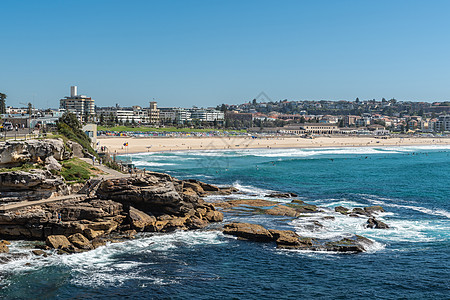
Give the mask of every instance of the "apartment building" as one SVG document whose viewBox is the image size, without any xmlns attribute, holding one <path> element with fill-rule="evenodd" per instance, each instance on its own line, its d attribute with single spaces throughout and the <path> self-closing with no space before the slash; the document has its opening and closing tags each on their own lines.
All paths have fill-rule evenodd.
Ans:
<svg viewBox="0 0 450 300">
<path fill-rule="evenodd" d="M 78 95 L 77 90 L 77 86 L 71 86 L 70 96 L 60 99 L 60 108 L 66 111 L 73 113 L 82 121 L 87 121 L 95 116 L 95 104 L 93 99 L 84 95 Z"/>
</svg>

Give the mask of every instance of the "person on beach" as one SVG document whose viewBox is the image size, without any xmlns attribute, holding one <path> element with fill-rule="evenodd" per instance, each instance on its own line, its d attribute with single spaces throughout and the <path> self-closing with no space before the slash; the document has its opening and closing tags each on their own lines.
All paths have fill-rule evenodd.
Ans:
<svg viewBox="0 0 450 300">
<path fill-rule="evenodd" d="M 94 155 L 92 158 L 92 164 L 95 165 L 95 159 L 96 159 Z"/>
</svg>

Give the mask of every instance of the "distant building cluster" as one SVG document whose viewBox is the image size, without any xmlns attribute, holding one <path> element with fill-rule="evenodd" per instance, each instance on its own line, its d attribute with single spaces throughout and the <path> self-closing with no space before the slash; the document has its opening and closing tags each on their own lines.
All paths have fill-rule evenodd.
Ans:
<svg viewBox="0 0 450 300">
<path fill-rule="evenodd" d="M 372 100 L 338 101 L 290 101 L 286 100 L 271 102 L 259 102 L 255 99 L 249 102 L 236 105 L 223 104 L 215 108 L 206 108 L 158 107 L 157 101 L 150 101 L 148 107 L 142 107 L 137 105 L 124 107 L 118 105 L 106 107 L 97 107 L 93 98 L 83 95 L 79 95 L 77 86 L 70 86 L 70 95 L 60 99 L 60 109 L 52 109 L 40 110 L 33 108 L 31 104 L 24 108 L 5 107 L 5 114 L 0 115 L 3 123 L 7 123 L 10 128 L 32 128 L 54 125 L 64 112 L 74 113 L 82 123 L 89 123 L 110 126 L 122 125 L 133 126 L 178 126 L 241 129 L 247 129 L 253 132 L 259 132 L 302 135 L 347 134 L 367 134 L 386 135 L 392 133 L 450 133 L 450 102 L 413 102 L 381 99 L 381 101 Z"/>
</svg>

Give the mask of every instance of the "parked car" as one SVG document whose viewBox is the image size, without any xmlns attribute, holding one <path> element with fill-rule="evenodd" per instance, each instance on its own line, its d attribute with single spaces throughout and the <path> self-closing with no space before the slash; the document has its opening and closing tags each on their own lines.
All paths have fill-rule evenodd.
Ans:
<svg viewBox="0 0 450 300">
<path fill-rule="evenodd" d="M 2 131 L 10 131 L 14 129 L 13 124 L 10 122 L 4 122 L 2 126 Z"/>
</svg>

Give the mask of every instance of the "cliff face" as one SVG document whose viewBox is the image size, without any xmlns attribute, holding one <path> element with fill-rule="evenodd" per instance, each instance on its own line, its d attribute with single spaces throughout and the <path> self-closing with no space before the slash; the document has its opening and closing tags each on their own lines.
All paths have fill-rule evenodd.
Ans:
<svg viewBox="0 0 450 300">
<path fill-rule="evenodd" d="M 25 208 L 0 214 L 0 237 L 11 239 L 21 239 L 44 240 L 53 235 L 60 235 L 68 237 L 75 234 L 82 235 L 90 241 L 108 237 L 112 234 L 123 234 L 132 231 L 168 232 L 178 229 L 182 230 L 202 228 L 206 226 L 211 222 L 221 222 L 224 216 L 210 204 L 204 202 L 199 196 L 211 192 L 205 192 L 199 183 L 188 183 L 189 188 L 183 187 L 185 182 L 173 178 L 166 174 L 152 173 L 140 178 L 124 178 L 107 180 L 102 183 L 95 195 L 89 198 L 82 196 L 69 200 Z M 229 191 L 222 191 L 216 187 L 216 192 L 229 193 Z M 191 188 L 196 187 L 197 193 Z"/>
<path fill-rule="evenodd" d="M 7 202 L 29 200 L 47 198 L 58 195 L 65 195 L 69 193 L 69 188 L 65 183 L 61 176 L 54 175 L 48 170 L 34 169 L 26 172 L 22 171 L 16 171 L 0 173 L 0 202 Z"/>
<path fill-rule="evenodd" d="M 0 142 L 0 167 L 16 166 L 28 162 L 45 162 L 46 158 L 53 157 L 57 160 L 69 159 L 71 154 L 64 146 L 64 142 L 60 139 L 47 139 L 44 140 L 14 141 Z"/>
</svg>

